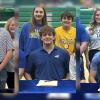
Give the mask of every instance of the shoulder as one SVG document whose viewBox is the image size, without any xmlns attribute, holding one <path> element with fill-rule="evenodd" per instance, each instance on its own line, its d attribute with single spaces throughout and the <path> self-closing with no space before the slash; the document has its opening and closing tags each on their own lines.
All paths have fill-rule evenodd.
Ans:
<svg viewBox="0 0 100 100">
<path fill-rule="evenodd" d="M 9 32 L 4 28 L 0 28 L 0 32 L 3 32 L 1 33 L 6 32 L 4 33 L 8 32 L 7 33 Z"/>
<path fill-rule="evenodd" d="M 2 36 L 10 36 L 9 32 L 4 28 L 0 28 L 0 32 L 4 35 Z"/>
<path fill-rule="evenodd" d="M 31 26 L 32 25 L 28 22 L 27 22 L 25 23 L 24 23 L 21 30 L 21 34 L 25 34 L 24 35 L 29 32 L 29 30 Z"/>
<path fill-rule="evenodd" d="M 71 30 L 76 30 L 76 28 L 75 27 L 71 27 Z"/>
<path fill-rule="evenodd" d="M 85 25 L 78 23 L 80 24 L 76 24 L 76 26 L 77 32 L 81 33 L 85 32 Z"/>
<path fill-rule="evenodd" d="M 31 56 L 35 55 L 40 54 L 41 50 L 40 47 L 39 49 L 37 49 L 33 51 L 32 51 L 30 55 L 33 55 Z"/>
<path fill-rule="evenodd" d="M 80 27 L 81 28 L 77 29 L 77 34 L 80 34 L 80 36 L 83 42 L 88 41 L 89 41 L 89 35 L 87 31 L 86 30 L 85 26 L 84 25 L 80 25 Z"/>
<path fill-rule="evenodd" d="M 55 28 L 55 31 L 62 30 L 62 26 L 58 26 L 60 27 Z"/>
<path fill-rule="evenodd" d="M 28 22 L 27 22 L 23 24 L 23 28 L 26 27 L 28 27 L 32 25 Z"/>
</svg>

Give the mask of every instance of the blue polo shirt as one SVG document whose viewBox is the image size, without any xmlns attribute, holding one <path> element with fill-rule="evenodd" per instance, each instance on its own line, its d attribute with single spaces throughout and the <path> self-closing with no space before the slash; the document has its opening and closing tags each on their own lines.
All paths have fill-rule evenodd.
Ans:
<svg viewBox="0 0 100 100">
<path fill-rule="evenodd" d="M 96 71 L 96 78 L 97 82 L 99 82 L 100 84 L 100 52 L 99 52 L 95 54 L 93 58 L 91 63 L 90 70 Z"/>
<path fill-rule="evenodd" d="M 28 68 L 30 68 L 31 72 L 35 70 L 35 79 L 42 80 L 57 80 L 65 78 L 66 74 L 70 73 L 69 72 L 69 63 L 70 57 L 68 53 L 62 49 L 55 46 L 52 52 L 49 54 L 42 48 L 35 51 L 31 53 L 30 57 L 29 55 L 28 64 Z"/>
</svg>

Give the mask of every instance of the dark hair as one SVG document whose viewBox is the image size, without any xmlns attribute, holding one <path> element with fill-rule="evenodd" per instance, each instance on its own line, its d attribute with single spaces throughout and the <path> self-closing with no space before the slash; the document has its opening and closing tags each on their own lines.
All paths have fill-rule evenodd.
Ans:
<svg viewBox="0 0 100 100">
<path fill-rule="evenodd" d="M 61 21 L 63 17 L 72 18 L 72 22 L 74 19 L 74 17 L 72 13 L 66 11 L 62 13 L 61 16 Z"/>
<path fill-rule="evenodd" d="M 54 35 L 52 36 L 55 36 L 55 32 L 54 28 L 50 27 L 52 26 L 44 25 L 46 26 L 41 27 L 39 34 L 41 38 L 43 33 L 49 33 L 47 32 L 51 33 L 50 32 Z"/>
<path fill-rule="evenodd" d="M 32 16 L 30 22 L 31 24 L 30 33 L 35 31 L 35 27 L 34 27 L 37 23 L 36 24 L 36 19 L 34 17 L 34 12 L 37 7 L 39 7 L 41 6 L 38 6 L 32 10 Z M 42 26 L 47 25 L 47 17 L 46 19 L 47 15 L 46 17 L 46 12 L 44 8 L 41 7 L 42 8 L 44 12 L 44 16 L 42 20 Z"/>
</svg>

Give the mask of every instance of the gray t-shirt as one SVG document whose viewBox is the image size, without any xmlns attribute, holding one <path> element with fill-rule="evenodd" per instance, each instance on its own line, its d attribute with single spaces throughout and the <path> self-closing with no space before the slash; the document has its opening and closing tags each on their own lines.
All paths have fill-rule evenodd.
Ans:
<svg viewBox="0 0 100 100">
<path fill-rule="evenodd" d="M 97 82 L 99 82 L 100 84 L 100 52 L 96 53 L 92 60 L 91 67 L 90 65 L 90 70 L 96 71 L 96 76 Z"/>
<path fill-rule="evenodd" d="M 97 26 L 94 30 L 94 31 L 93 35 L 89 33 L 89 28 L 91 27 L 87 27 L 86 29 L 89 35 L 89 50 L 91 50 L 95 49 L 100 50 L 100 26 Z"/>
<path fill-rule="evenodd" d="M 2 62 L 4 58 L 4 57 L 6 54 L 8 50 L 13 49 L 13 43 L 9 33 L 3 28 L 0 28 L 0 62 Z M 6 67 L 0 71 L 0 81 L 5 81 L 7 77 Z"/>
</svg>

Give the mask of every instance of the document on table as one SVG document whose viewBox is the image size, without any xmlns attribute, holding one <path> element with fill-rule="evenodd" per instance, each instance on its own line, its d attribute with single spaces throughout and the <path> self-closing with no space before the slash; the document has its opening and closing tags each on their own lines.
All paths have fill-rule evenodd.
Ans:
<svg viewBox="0 0 100 100">
<path fill-rule="evenodd" d="M 57 86 L 58 85 L 58 81 L 52 81 L 44 80 L 40 80 L 36 86 Z"/>
</svg>

